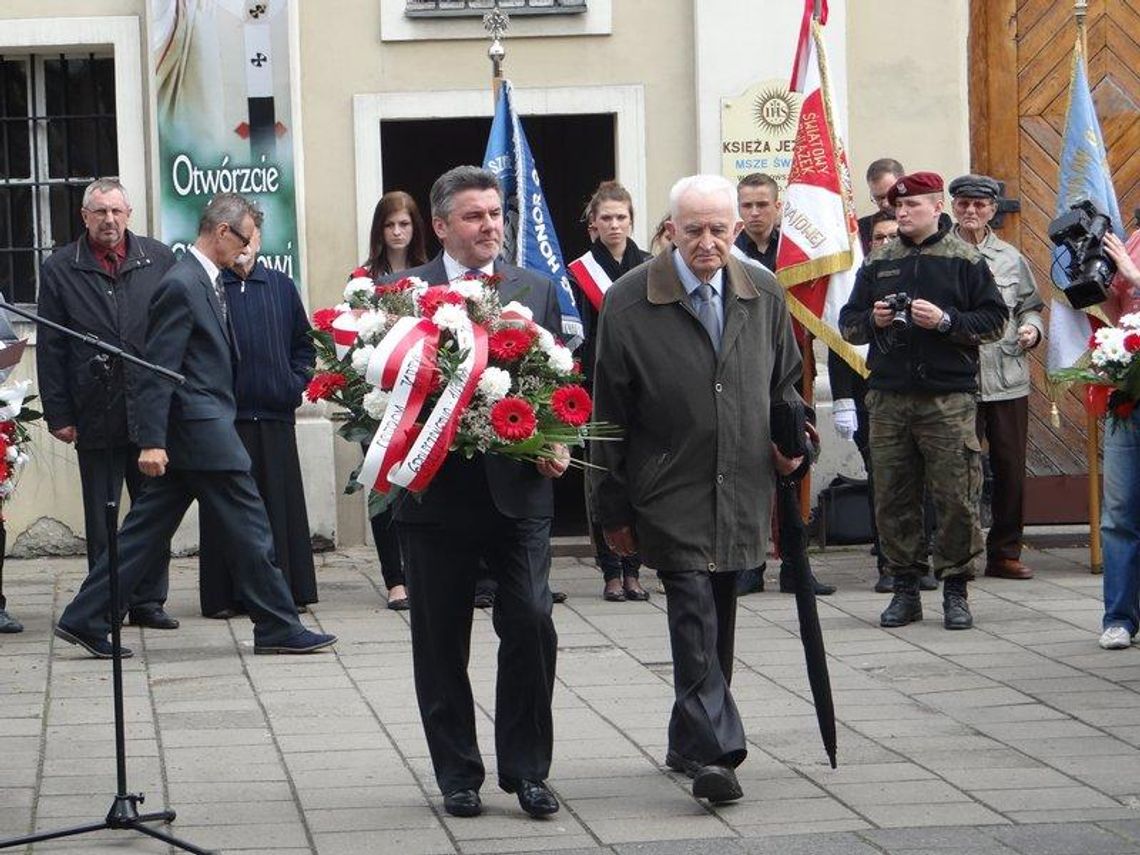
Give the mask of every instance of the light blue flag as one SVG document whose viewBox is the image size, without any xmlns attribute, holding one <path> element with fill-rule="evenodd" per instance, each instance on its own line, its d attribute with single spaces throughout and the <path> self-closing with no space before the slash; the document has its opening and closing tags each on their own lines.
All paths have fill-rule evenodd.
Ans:
<svg viewBox="0 0 1140 855">
<path fill-rule="evenodd" d="M 484 158 L 484 167 L 496 174 L 503 188 L 505 226 L 504 255 L 516 265 L 544 275 L 555 284 L 562 318 L 562 336 L 568 348 L 575 349 L 583 340 L 583 327 L 574 299 L 559 243 L 529 145 L 512 102 L 510 81 L 503 81 Z"/>
<path fill-rule="evenodd" d="M 1068 104 L 1059 169 L 1056 215 L 1064 214 L 1077 202 L 1087 199 L 1110 218 L 1114 232 L 1123 237 L 1124 231 L 1119 206 L 1113 186 L 1104 142 L 1089 85 L 1081 41 L 1078 37 L 1074 51 Z M 1068 305 L 1064 298 L 1056 292 L 1051 304 L 1047 357 L 1047 371 L 1052 372 L 1073 366 L 1087 350 L 1091 327 L 1088 316 Z M 1053 251 L 1052 278 L 1062 285 L 1069 283 L 1063 266 L 1068 260 L 1068 250 L 1057 246 Z"/>
</svg>

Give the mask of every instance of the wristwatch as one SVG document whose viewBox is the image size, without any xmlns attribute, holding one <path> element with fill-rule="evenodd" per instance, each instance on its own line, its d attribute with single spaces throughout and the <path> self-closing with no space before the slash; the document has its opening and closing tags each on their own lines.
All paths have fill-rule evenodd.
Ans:
<svg viewBox="0 0 1140 855">
<path fill-rule="evenodd" d="M 952 318 L 949 310 L 944 310 L 941 318 L 938 323 L 936 328 L 939 333 L 944 334 L 948 333 L 952 325 Z"/>
</svg>

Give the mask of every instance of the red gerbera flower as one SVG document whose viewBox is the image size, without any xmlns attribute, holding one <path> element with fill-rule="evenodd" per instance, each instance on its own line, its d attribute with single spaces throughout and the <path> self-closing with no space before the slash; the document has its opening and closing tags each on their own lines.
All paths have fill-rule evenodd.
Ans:
<svg viewBox="0 0 1140 855">
<path fill-rule="evenodd" d="M 306 390 L 306 397 L 312 402 L 329 398 L 334 392 L 346 386 L 347 380 L 344 375 L 336 372 L 323 372 L 315 375 L 310 382 Z"/>
<path fill-rule="evenodd" d="M 1123 343 L 1124 347 L 1128 352 L 1133 353 L 1140 351 L 1140 333 L 1129 333 L 1124 338 Z"/>
<path fill-rule="evenodd" d="M 321 331 L 327 332 L 331 331 L 333 322 L 341 313 L 337 310 L 333 308 L 324 308 L 313 312 L 312 321 L 315 328 Z"/>
<path fill-rule="evenodd" d="M 490 416 L 493 429 L 502 440 L 512 443 L 526 440 L 532 436 L 537 425 L 536 415 L 531 405 L 521 398 L 513 397 L 505 397 L 491 408 Z"/>
<path fill-rule="evenodd" d="M 432 286 L 419 299 L 421 317 L 430 318 L 434 316 L 436 310 L 443 304 L 450 304 L 464 306 L 466 301 L 463 296 L 457 292 L 452 291 L 446 286 Z"/>
<path fill-rule="evenodd" d="M 589 419 L 592 409 L 592 401 L 587 391 L 581 385 L 566 385 L 555 390 L 551 397 L 551 408 L 557 418 L 566 424 L 577 427 L 586 423 Z"/>
<path fill-rule="evenodd" d="M 501 361 L 510 362 L 518 360 L 530 350 L 536 338 L 535 334 L 528 329 L 516 327 L 506 327 L 491 334 L 488 341 L 488 347 L 491 357 Z"/>
</svg>

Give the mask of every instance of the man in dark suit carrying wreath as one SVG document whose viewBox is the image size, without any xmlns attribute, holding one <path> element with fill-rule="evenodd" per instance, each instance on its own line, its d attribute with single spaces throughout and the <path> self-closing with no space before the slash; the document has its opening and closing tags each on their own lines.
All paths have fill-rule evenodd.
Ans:
<svg viewBox="0 0 1140 855">
<path fill-rule="evenodd" d="M 482 561 L 499 584 L 492 620 L 500 640 L 496 697 L 495 734 L 499 787 L 517 795 L 521 807 L 532 816 L 550 815 L 560 806 L 545 782 L 551 763 L 553 734 L 551 704 L 554 682 L 557 639 L 551 616 L 552 599 L 549 584 L 551 523 L 554 509 L 550 479 L 561 476 L 569 464 L 569 451 L 560 447 L 558 457 L 532 464 L 493 455 L 476 455 L 471 461 L 451 454 L 421 497 L 405 497 L 396 510 L 408 580 L 415 683 L 424 728 L 446 812 L 456 816 L 475 816 L 481 812 L 480 788 L 486 775 L 476 740 L 475 710 L 467 668 L 473 612 L 473 596 Z M 497 259 L 503 244 L 503 202 L 499 182 L 492 172 L 472 166 L 459 166 L 439 177 L 431 189 L 432 224 L 444 251 L 427 264 L 392 277 L 418 277 L 432 286 L 475 276 L 497 276 L 501 302 L 519 301 L 532 311 L 534 322 L 554 333 L 561 325 L 556 293 L 550 280 Z"/>
</svg>

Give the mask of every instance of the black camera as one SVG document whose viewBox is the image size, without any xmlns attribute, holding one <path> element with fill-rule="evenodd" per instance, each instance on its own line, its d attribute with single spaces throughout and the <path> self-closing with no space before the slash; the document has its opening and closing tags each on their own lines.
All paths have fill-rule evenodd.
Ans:
<svg viewBox="0 0 1140 855">
<path fill-rule="evenodd" d="M 882 297 L 881 301 L 887 304 L 893 313 L 890 323 L 893 328 L 903 328 L 907 326 L 909 322 L 909 311 L 912 301 L 908 294 L 902 293 L 892 293 Z"/>
<path fill-rule="evenodd" d="M 1062 264 L 1070 282 L 1063 290 L 1071 306 L 1078 309 L 1103 302 L 1108 296 L 1109 283 L 1116 271 L 1116 265 L 1103 249 L 1103 238 L 1111 228 L 1111 219 L 1099 211 L 1090 200 L 1085 199 L 1073 205 L 1070 210 L 1051 222 L 1048 227 L 1049 238 L 1057 246 L 1068 251 L 1068 260 Z"/>
</svg>

